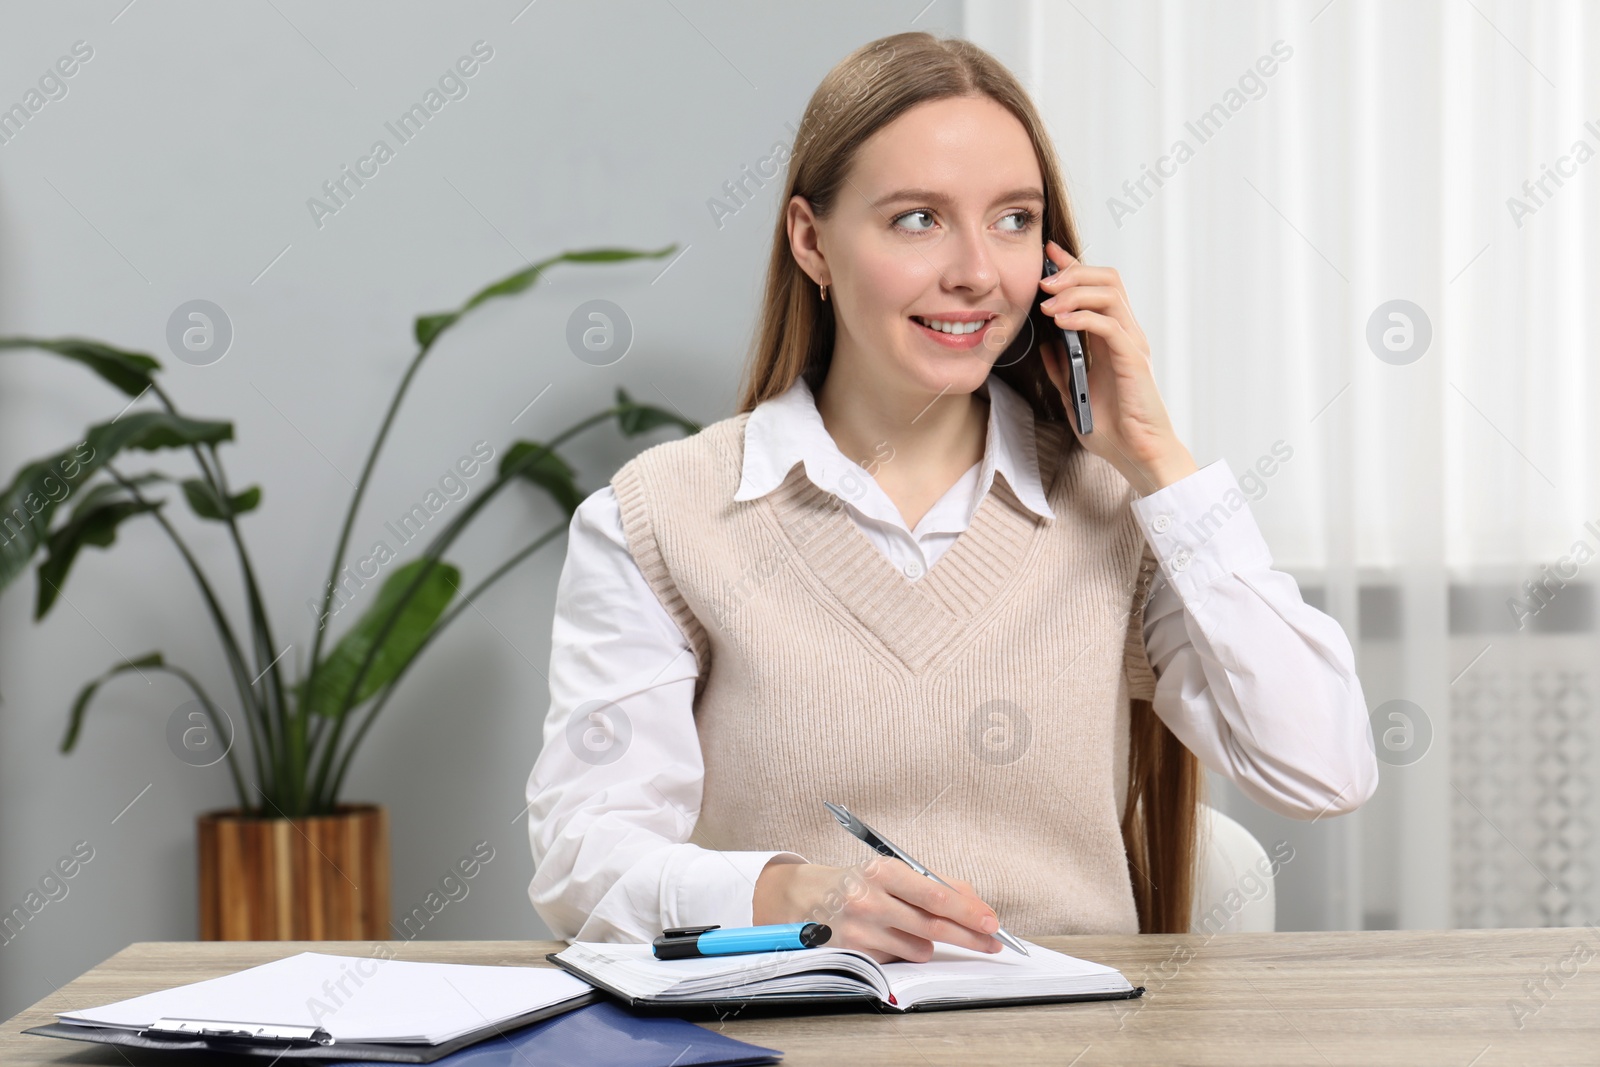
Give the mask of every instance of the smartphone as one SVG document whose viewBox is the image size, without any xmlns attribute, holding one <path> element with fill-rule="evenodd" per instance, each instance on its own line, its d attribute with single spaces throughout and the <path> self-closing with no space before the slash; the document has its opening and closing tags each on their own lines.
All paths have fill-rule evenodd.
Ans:
<svg viewBox="0 0 1600 1067">
<path fill-rule="evenodd" d="M 1065 368 L 1069 380 L 1068 405 L 1080 434 L 1086 435 L 1092 432 L 1093 422 L 1088 393 L 1086 353 L 1086 339 L 1081 331 L 1057 327 L 1061 336 L 1067 357 Z M 1052 260 L 1046 255 L 1044 260 L 1043 277 L 1048 277 L 1056 273 L 1058 269 Z M 1053 327 L 1055 322 L 1047 314 L 1044 319 Z M 1041 290 L 1040 302 L 1047 297 Z"/>
</svg>

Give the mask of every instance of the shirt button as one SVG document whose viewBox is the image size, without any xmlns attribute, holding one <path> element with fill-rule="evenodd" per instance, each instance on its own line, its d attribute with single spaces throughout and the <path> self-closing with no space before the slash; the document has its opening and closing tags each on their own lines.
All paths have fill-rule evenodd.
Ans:
<svg viewBox="0 0 1600 1067">
<path fill-rule="evenodd" d="M 919 562 L 914 560 L 909 562 L 904 566 L 903 570 L 906 576 L 910 578 L 915 579 L 921 576 L 923 572 L 923 565 Z"/>
<path fill-rule="evenodd" d="M 1183 571 L 1189 564 L 1191 560 L 1190 556 L 1184 551 L 1180 551 L 1172 560 L 1171 565 L 1174 571 Z"/>
<path fill-rule="evenodd" d="M 1159 533 L 1164 533 L 1171 527 L 1171 520 L 1168 514 L 1163 513 L 1156 516 L 1152 524 L 1154 529 Z"/>
</svg>

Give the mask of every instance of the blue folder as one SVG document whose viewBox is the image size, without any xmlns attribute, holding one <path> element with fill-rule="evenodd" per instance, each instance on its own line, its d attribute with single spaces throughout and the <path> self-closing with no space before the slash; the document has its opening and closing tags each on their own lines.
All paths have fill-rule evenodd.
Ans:
<svg viewBox="0 0 1600 1067">
<path fill-rule="evenodd" d="M 481 1041 L 432 1062 L 435 1067 L 529 1067 L 548 1064 L 563 1067 L 731 1067 L 779 1063 L 782 1052 L 739 1041 L 681 1019 L 636 1016 L 610 1002 L 599 1002 Z M 344 1067 L 392 1067 L 378 1061 L 345 1061 Z"/>
</svg>

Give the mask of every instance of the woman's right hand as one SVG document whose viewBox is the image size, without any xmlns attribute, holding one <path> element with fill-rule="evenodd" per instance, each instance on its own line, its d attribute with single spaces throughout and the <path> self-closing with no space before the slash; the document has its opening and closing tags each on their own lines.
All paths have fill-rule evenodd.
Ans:
<svg viewBox="0 0 1600 1067">
<path fill-rule="evenodd" d="M 875 856 L 859 866 L 837 867 L 806 863 L 769 862 L 758 877 L 753 896 L 753 924 L 760 925 L 814 921 L 828 925 L 833 933 L 828 945 L 862 950 L 880 963 L 902 960 L 925 962 L 931 958 L 936 941 L 988 952 L 999 952 L 1003 945 L 992 935 L 1000 927 L 994 910 L 981 900 L 969 883 L 951 878 L 951 888 L 919 874 L 901 861 Z"/>
</svg>

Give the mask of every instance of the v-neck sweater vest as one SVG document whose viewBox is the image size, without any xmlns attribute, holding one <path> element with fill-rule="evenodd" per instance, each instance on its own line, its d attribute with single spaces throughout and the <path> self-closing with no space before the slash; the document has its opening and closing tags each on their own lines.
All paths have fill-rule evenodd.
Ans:
<svg viewBox="0 0 1600 1067">
<path fill-rule="evenodd" d="M 1143 609 L 1156 565 L 1130 510 L 1134 492 L 1112 466 L 1080 447 L 1063 450 L 1065 426 L 1036 420 L 1033 442 L 1053 521 L 1027 510 L 999 475 L 963 532 L 923 577 L 913 582 L 878 551 L 832 494 L 813 484 L 798 463 L 775 491 L 739 502 L 746 412 L 635 455 L 612 478 L 630 553 L 697 655 L 695 720 L 705 766 L 701 807 L 691 840 L 713 850 L 792 850 L 812 862 L 848 867 L 871 854 L 833 820 L 822 801 L 841 803 L 935 872 L 970 881 L 1014 933 L 1137 933 L 1138 921 L 1120 823 L 1127 790 L 1129 700 L 1153 698 L 1155 682 L 1143 641 Z"/>
</svg>

